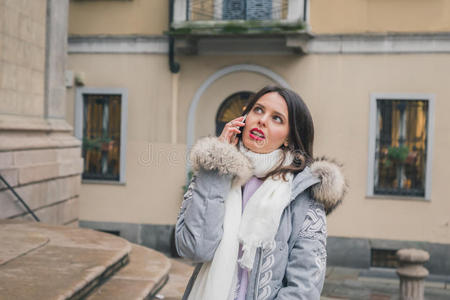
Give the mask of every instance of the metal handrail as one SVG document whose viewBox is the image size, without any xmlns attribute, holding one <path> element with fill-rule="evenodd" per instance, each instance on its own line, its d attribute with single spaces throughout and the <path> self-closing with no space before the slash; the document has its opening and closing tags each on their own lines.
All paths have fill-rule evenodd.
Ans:
<svg viewBox="0 0 450 300">
<path fill-rule="evenodd" d="M 0 179 L 7 187 L 17 198 L 22 204 L 26 209 L 33 217 L 37 222 L 40 222 L 40 220 L 29 207 L 26 203 L 16 192 L 13 187 L 9 185 L 9 184 L 4 177 L 0 174 Z"/>
</svg>

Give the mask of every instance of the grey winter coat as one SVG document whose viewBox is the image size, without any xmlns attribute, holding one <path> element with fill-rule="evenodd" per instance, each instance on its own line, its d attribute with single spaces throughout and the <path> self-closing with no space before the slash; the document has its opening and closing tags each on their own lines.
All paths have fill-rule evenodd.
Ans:
<svg viewBox="0 0 450 300">
<path fill-rule="evenodd" d="M 291 299 L 319 300 L 324 281 L 326 265 L 326 215 L 340 203 L 345 193 L 346 185 L 342 174 L 337 164 L 322 159 L 315 162 L 294 177 L 292 185 L 291 203 L 283 211 L 275 238 L 276 246 L 271 249 L 258 249 L 248 283 L 246 300 Z M 252 167 L 248 159 L 233 146 L 222 142 L 215 138 L 204 138 L 196 143 L 191 152 L 191 161 L 196 172 L 186 193 L 176 225 L 175 240 L 178 253 L 183 257 L 188 258 L 198 263 L 186 289 L 183 299 L 187 299 L 194 282 L 203 262 L 211 261 L 220 242 L 223 232 L 224 202 L 234 180 L 243 185 L 252 175 Z"/>
</svg>

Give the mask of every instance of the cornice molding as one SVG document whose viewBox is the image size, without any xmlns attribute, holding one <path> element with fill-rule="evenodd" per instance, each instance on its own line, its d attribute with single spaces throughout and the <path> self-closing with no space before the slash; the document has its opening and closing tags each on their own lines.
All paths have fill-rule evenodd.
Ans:
<svg viewBox="0 0 450 300">
<path fill-rule="evenodd" d="M 335 35 L 315 35 L 312 39 L 307 42 L 305 52 L 317 54 L 336 54 L 340 53 L 345 54 L 397 54 L 420 53 L 450 53 L 450 33 L 435 33 L 431 34 L 423 33 L 410 34 L 400 33 L 390 33 L 386 34 L 357 34 Z"/>
<path fill-rule="evenodd" d="M 156 36 L 71 36 L 68 40 L 68 54 L 87 53 L 100 53 L 139 54 L 164 54 L 168 53 L 168 37 L 161 35 Z"/>
<path fill-rule="evenodd" d="M 286 39 L 286 43 L 292 46 L 299 45 L 305 54 L 402 54 L 425 53 L 450 53 L 450 33 L 390 33 L 386 34 L 358 34 L 324 35 L 317 34 L 307 37 L 303 36 L 295 37 L 291 36 L 279 37 Z M 138 54 L 168 54 L 168 37 L 163 35 L 154 36 L 75 36 L 69 37 L 68 54 L 84 53 L 91 54 L 95 53 Z M 203 44 L 206 48 L 197 53 L 201 54 L 205 53 L 209 54 L 224 55 L 224 50 L 220 47 L 215 46 L 214 40 L 220 41 L 222 39 L 214 36 L 211 40 L 207 39 Z M 286 50 L 281 51 L 275 47 L 270 54 L 287 54 Z M 240 54 L 247 53 L 241 44 L 242 49 L 238 52 L 230 50 L 230 54 Z M 248 49 L 253 54 L 258 54 L 253 46 Z M 261 37 L 260 43 L 264 43 L 265 38 Z M 258 42 L 253 40 L 251 44 Z M 267 51 L 259 53 L 267 54 Z"/>
</svg>

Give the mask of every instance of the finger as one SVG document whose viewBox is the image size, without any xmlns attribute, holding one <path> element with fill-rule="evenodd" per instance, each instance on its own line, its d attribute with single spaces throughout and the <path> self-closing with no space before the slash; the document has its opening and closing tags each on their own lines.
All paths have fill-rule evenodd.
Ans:
<svg viewBox="0 0 450 300">
<path fill-rule="evenodd" d="M 233 142 L 233 138 L 235 138 L 237 134 L 241 133 L 239 132 L 241 131 L 235 128 L 231 128 L 233 129 L 230 129 L 227 133 L 226 139 L 231 143 Z"/>
<path fill-rule="evenodd" d="M 219 139 L 226 142 L 230 142 L 230 140 L 231 136 L 236 134 L 240 133 L 240 130 L 236 127 L 232 126 L 231 127 L 229 123 L 227 123 L 224 128 L 220 136 L 219 135 Z"/>
<path fill-rule="evenodd" d="M 236 124 L 236 121 L 234 120 L 229 121 L 231 122 L 226 123 L 225 127 L 227 127 L 231 128 L 236 126 L 235 122 Z"/>
<path fill-rule="evenodd" d="M 239 128 L 233 127 L 229 129 L 228 132 L 229 133 L 234 134 L 238 134 L 242 132 L 238 129 Z"/>
<path fill-rule="evenodd" d="M 240 117 L 233 119 L 230 121 L 226 123 L 226 125 L 231 126 L 233 126 L 231 127 L 238 125 L 236 124 L 240 124 L 244 123 L 242 121 L 244 120 L 244 116 L 240 116 Z M 242 126 L 241 124 L 240 126 Z"/>
<path fill-rule="evenodd" d="M 241 127 L 245 125 L 245 123 L 239 121 L 235 121 L 234 124 L 234 126 L 239 127 Z"/>
<path fill-rule="evenodd" d="M 242 122 L 244 120 L 244 116 L 240 116 L 240 117 L 234 119 L 230 122 Z"/>
</svg>

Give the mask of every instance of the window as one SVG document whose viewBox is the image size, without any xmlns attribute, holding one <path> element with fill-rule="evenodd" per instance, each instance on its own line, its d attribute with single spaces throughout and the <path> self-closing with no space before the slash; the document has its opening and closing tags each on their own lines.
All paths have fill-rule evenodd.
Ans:
<svg viewBox="0 0 450 300">
<path fill-rule="evenodd" d="M 245 20 L 246 18 L 246 1 L 244 0 L 223 0 L 223 19 L 226 20 Z"/>
<path fill-rule="evenodd" d="M 387 268 L 392 268 L 394 269 L 398 267 L 398 260 L 396 254 L 397 250 L 380 249 L 376 249 L 372 248 L 371 251 L 371 262 L 370 266 L 372 267 Z"/>
<path fill-rule="evenodd" d="M 82 155 L 84 159 L 84 165 L 82 177 L 83 180 L 89 180 L 107 182 L 125 182 L 126 125 L 127 97 L 127 92 L 122 89 L 103 89 L 77 88 L 76 105 L 75 135 L 82 141 Z"/>
<path fill-rule="evenodd" d="M 282 5 L 284 1 L 276 0 L 274 4 L 271 0 L 223 0 L 223 20 L 272 20 L 272 13 L 273 5 L 276 5 L 277 10 L 280 10 Z M 287 7 L 287 2 L 283 5 Z"/>
<path fill-rule="evenodd" d="M 372 95 L 369 173 L 369 195 L 387 195 L 429 198 L 431 161 L 430 149 L 432 132 L 432 97 L 423 95 L 414 96 L 380 95 Z"/>
<path fill-rule="evenodd" d="M 233 94 L 224 100 L 219 109 L 216 116 L 216 135 L 219 136 L 223 130 L 224 126 L 230 121 L 242 115 L 243 110 L 244 111 L 247 104 L 250 98 L 254 93 L 250 92 L 239 92 Z"/>
</svg>

